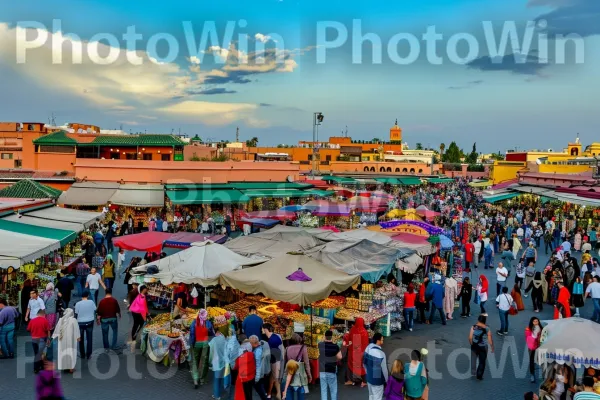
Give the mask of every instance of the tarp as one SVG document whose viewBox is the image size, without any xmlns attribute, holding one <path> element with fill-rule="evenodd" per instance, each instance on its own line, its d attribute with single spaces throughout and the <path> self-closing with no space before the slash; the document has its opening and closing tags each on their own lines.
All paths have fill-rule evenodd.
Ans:
<svg viewBox="0 0 600 400">
<path fill-rule="evenodd" d="M 210 189 L 202 189 L 188 188 L 190 189 L 178 190 L 167 190 L 166 194 L 173 204 L 183 205 L 204 204 L 223 204 L 246 203 L 250 201 L 250 198 L 238 190 L 230 189 L 218 189 L 214 188 Z"/>
<path fill-rule="evenodd" d="M 38 210 L 24 213 L 28 216 L 51 220 L 78 223 L 82 224 L 87 228 L 95 223 L 97 219 L 101 219 L 104 213 L 83 211 L 58 207 L 49 207 Z"/>
<path fill-rule="evenodd" d="M 438 212 L 437 212 L 430 210 L 426 207 L 426 206 L 422 205 L 418 207 L 417 206 L 416 213 L 419 215 L 423 217 L 428 220 L 431 220 L 436 217 L 442 215 Z"/>
<path fill-rule="evenodd" d="M 225 243 L 225 246 L 236 253 L 247 257 L 260 258 L 265 257 L 270 259 L 285 255 L 286 253 L 293 252 L 302 252 L 305 250 L 301 244 L 288 241 L 283 241 L 279 242 L 271 240 L 255 237 L 257 235 L 249 235 L 251 236 L 239 237 Z"/>
<path fill-rule="evenodd" d="M 520 193 L 503 193 L 505 194 L 501 194 L 489 196 L 484 196 L 483 199 L 487 202 L 492 204 L 500 201 L 509 200 L 518 196 L 522 194 Z"/>
<path fill-rule="evenodd" d="M 303 207 L 302 205 L 289 205 L 280 208 L 279 211 L 289 212 L 293 212 L 295 213 L 300 211 L 304 208 Z"/>
<path fill-rule="evenodd" d="M 254 219 L 258 218 L 259 219 L 273 219 L 281 221 L 291 220 L 295 220 L 297 217 L 296 213 L 291 211 L 273 210 L 266 210 L 264 211 L 257 211 L 241 213 L 241 216 Z"/>
<path fill-rule="evenodd" d="M 377 282 L 383 275 L 387 275 L 395 265 L 396 261 L 407 256 L 404 252 L 399 249 L 389 247 L 366 240 L 355 241 L 339 240 L 314 248 L 305 252 L 305 254 L 321 262 L 326 265 L 351 275 L 361 275 L 363 279 L 373 283 Z"/>
<path fill-rule="evenodd" d="M 119 187 L 119 183 L 105 182 L 76 182 L 66 191 L 62 193 L 58 200 L 58 204 L 67 205 L 92 206 L 101 206 L 106 205 Z"/>
<path fill-rule="evenodd" d="M 2 260 L 0 263 L 1 268 L 7 268 L 11 266 L 18 268 L 22 265 L 33 261 L 53 251 L 62 248 L 59 240 L 40 237 L 7 231 L 8 230 L 0 230 L 0 242 L 2 245 L 0 248 L 0 256 Z"/>
<path fill-rule="evenodd" d="M 263 218 L 240 218 L 238 221 L 238 225 L 249 224 L 253 225 L 257 227 L 268 228 L 272 227 L 281 223 L 279 220 Z"/>
<path fill-rule="evenodd" d="M 164 207 L 164 185 L 155 185 L 125 184 L 121 184 L 109 201 L 113 204 L 137 207 Z"/>
<path fill-rule="evenodd" d="M 200 233 L 186 232 L 178 232 L 171 235 L 168 239 L 163 242 L 163 247 L 184 249 L 190 247 L 192 243 L 199 242 L 204 242 L 208 240 L 213 241 L 211 242 L 222 244 L 227 240 L 227 236 L 225 235 L 206 236 L 206 235 Z"/>
<path fill-rule="evenodd" d="M 283 241 L 292 242 L 300 246 L 304 250 L 309 249 L 323 243 L 320 241 L 307 231 L 301 228 L 288 227 L 283 225 L 278 225 L 272 229 L 262 232 L 256 233 L 251 236 L 278 242 Z"/>
<path fill-rule="evenodd" d="M 135 274 L 144 274 L 149 266 L 155 266 L 159 268 L 159 273 L 145 276 L 145 281 L 159 281 L 164 285 L 169 285 L 173 283 L 198 284 L 205 286 L 212 286 L 218 284 L 219 277 L 222 273 L 236 270 L 246 266 L 255 265 L 266 261 L 266 259 L 260 260 L 252 259 L 241 256 L 221 245 L 209 241 L 198 243 L 194 243 L 187 249 L 170 256 L 134 269 Z"/>
<path fill-rule="evenodd" d="M 246 293 L 255 294 L 261 293 L 272 299 L 305 306 L 326 298 L 333 292 L 340 293 L 360 282 L 360 276 L 348 274 L 334 270 L 311 258 L 303 255 L 293 255 L 287 254 L 255 267 L 221 274 L 220 283 Z M 313 280 L 307 282 L 287 280 L 287 277 L 300 269 Z"/>
<path fill-rule="evenodd" d="M 315 209 L 312 213 L 317 216 L 350 216 L 350 209 L 347 205 L 334 203 L 331 203 L 326 205 L 321 206 Z"/>
<path fill-rule="evenodd" d="M 439 235 L 440 243 L 442 250 L 451 250 L 455 245 L 453 241 L 451 239 L 444 235 Z"/>
<path fill-rule="evenodd" d="M 391 242 L 391 237 L 380 232 L 370 230 L 366 229 L 357 229 L 355 230 L 345 231 L 337 233 L 333 233 L 322 240 L 331 241 L 335 241 L 339 240 L 352 241 L 368 240 L 375 243 L 380 244 L 387 244 Z"/>
<path fill-rule="evenodd" d="M 57 229 L 32 225 L 0 219 L 0 230 L 7 231 L 13 233 L 17 233 L 29 236 L 44 238 L 59 241 L 61 247 L 72 241 L 77 237 L 76 231 Z M 4 248 L 4 243 L 0 242 L 2 244 L 0 248 Z M 7 250 L 11 248 L 8 246 Z"/>
<path fill-rule="evenodd" d="M 582 365 L 587 368 L 591 367 L 596 369 L 600 369 L 600 347 L 598 344 L 598 338 L 600 338 L 600 325 L 590 320 L 575 317 L 548 321 L 543 321 L 543 324 L 547 324 L 544 328 L 541 335 L 541 344 L 536 353 L 536 361 L 539 365 L 543 365 L 555 362 L 559 364 L 575 365 L 579 369 Z"/>
<path fill-rule="evenodd" d="M 392 237 L 393 242 L 388 245 L 414 250 L 418 255 L 423 256 L 434 254 L 436 251 L 436 247 L 429 243 L 425 237 L 421 236 L 404 233 L 393 236 Z"/>
<path fill-rule="evenodd" d="M 397 261 L 395 266 L 402 271 L 410 274 L 414 274 L 423 263 L 423 259 L 418 254 L 414 254 L 408 257 Z"/>
<path fill-rule="evenodd" d="M 3 220 L 26 224 L 36 226 L 44 227 L 48 228 L 66 230 L 71 231 L 79 233 L 85 230 L 84 224 L 68 222 L 51 220 L 32 217 L 28 216 L 28 214 L 22 215 L 18 215 L 14 214 L 1 219 Z"/>
<path fill-rule="evenodd" d="M 169 233 L 152 231 L 150 232 L 145 232 L 136 234 L 121 236 L 113 238 L 114 247 L 123 248 L 121 249 L 127 250 L 158 252 L 162 249 L 164 242 L 170 238 L 173 234 Z"/>
</svg>

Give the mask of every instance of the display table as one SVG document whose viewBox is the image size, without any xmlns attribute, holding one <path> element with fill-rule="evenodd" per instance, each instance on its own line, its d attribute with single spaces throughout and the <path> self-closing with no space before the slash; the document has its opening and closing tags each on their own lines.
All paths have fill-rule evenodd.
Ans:
<svg viewBox="0 0 600 400">
<path fill-rule="evenodd" d="M 182 334 L 176 338 L 171 338 L 164 335 L 160 335 L 154 331 L 144 328 L 142 332 L 141 343 L 141 348 L 142 354 L 146 354 L 152 361 L 159 363 L 163 363 L 166 365 L 175 364 L 179 364 L 186 361 L 189 353 L 189 346 L 188 344 L 189 334 Z"/>
</svg>

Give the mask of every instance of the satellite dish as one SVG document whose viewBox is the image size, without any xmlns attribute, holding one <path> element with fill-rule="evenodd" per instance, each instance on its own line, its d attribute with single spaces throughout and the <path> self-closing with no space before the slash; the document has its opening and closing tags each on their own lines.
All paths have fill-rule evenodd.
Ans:
<svg viewBox="0 0 600 400">
<path fill-rule="evenodd" d="M 287 177 L 287 181 L 290 183 L 293 183 L 294 181 L 293 177 L 290 175 Z"/>
</svg>

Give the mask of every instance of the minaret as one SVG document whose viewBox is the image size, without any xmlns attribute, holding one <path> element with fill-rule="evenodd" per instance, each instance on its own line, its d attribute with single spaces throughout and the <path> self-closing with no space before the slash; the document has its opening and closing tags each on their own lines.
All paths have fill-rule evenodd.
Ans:
<svg viewBox="0 0 600 400">
<path fill-rule="evenodd" d="M 401 146 L 402 138 L 402 129 L 398 126 L 398 122 L 396 118 L 395 124 L 390 130 L 390 141 L 395 143 L 399 143 Z"/>
</svg>

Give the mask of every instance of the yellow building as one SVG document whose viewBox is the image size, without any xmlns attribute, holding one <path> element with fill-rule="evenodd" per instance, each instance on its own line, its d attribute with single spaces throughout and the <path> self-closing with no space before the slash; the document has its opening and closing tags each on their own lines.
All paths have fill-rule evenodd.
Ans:
<svg viewBox="0 0 600 400">
<path fill-rule="evenodd" d="M 517 173 L 527 169 L 527 162 L 511 161 L 495 161 L 493 165 L 490 170 L 490 177 L 494 185 L 508 181 L 513 180 L 517 178 Z"/>
</svg>

